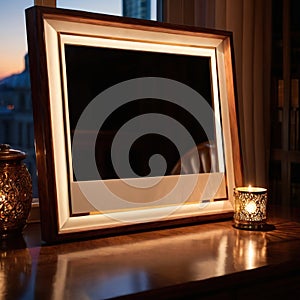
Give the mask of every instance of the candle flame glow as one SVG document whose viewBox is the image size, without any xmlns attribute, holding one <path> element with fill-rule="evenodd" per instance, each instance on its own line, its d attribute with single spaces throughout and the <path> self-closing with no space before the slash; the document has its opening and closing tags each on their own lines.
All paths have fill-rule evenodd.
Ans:
<svg viewBox="0 0 300 300">
<path fill-rule="evenodd" d="M 245 209 L 248 213 L 253 214 L 256 210 L 256 205 L 254 201 L 250 201 L 245 207 Z"/>
</svg>

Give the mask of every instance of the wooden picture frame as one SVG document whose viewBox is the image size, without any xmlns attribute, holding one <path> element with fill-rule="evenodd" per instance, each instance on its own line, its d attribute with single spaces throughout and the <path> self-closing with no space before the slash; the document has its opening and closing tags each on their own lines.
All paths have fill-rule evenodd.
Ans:
<svg viewBox="0 0 300 300">
<path fill-rule="evenodd" d="M 26 10 L 26 17 L 34 119 L 42 234 L 43 241 L 58 242 L 81 238 L 88 238 L 139 230 L 147 230 L 159 227 L 230 217 L 233 213 L 232 194 L 234 186 L 242 184 L 241 161 L 236 113 L 232 39 L 230 32 L 212 30 L 77 11 L 36 6 Z M 124 111 L 120 110 L 116 120 L 123 120 L 120 128 L 130 122 L 130 118 L 139 120 L 148 125 L 145 115 L 163 115 L 161 101 L 165 104 L 174 101 L 175 106 L 166 109 L 181 106 L 197 119 L 197 112 L 208 110 L 214 123 L 199 121 L 205 132 L 208 142 L 210 169 L 203 173 L 183 174 L 183 156 L 179 150 L 181 174 L 172 173 L 133 178 L 129 175 L 110 177 L 102 176 L 104 160 L 96 158 L 103 145 L 97 146 L 100 129 L 99 124 L 100 114 L 109 109 L 118 109 L 140 98 L 139 107 L 148 106 L 152 108 L 130 116 L 124 122 Z M 113 150 L 119 158 L 127 157 L 121 146 L 131 139 L 123 136 L 123 142 L 116 148 L 111 140 L 108 149 L 114 167 Z M 175 130 L 165 131 L 168 126 L 162 125 L 155 132 L 177 141 L 177 134 L 173 134 Z M 216 159 L 216 168 L 211 161 L 213 148 Z M 168 118 L 161 117 L 161 122 L 172 121 L 173 115 Z M 210 99 L 210 103 L 203 101 L 202 92 Z M 202 81 L 209 82 L 209 86 L 199 87 Z M 180 82 L 183 73 L 188 73 L 187 79 Z M 121 99 L 124 94 L 128 99 L 126 103 Z M 93 120 L 95 128 L 88 127 Z M 139 158 L 135 155 L 130 164 Z M 201 73 L 207 66 L 209 71 Z M 113 139 L 118 135 L 114 130 Z M 126 111 L 137 110 L 131 107 Z M 105 134 L 112 131 L 111 126 Z M 194 109 L 198 104 L 201 109 Z M 190 119 L 184 116 L 183 121 Z M 85 167 L 85 175 L 81 172 Z M 169 73 L 172 68 L 176 71 Z M 108 175 L 111 168 L 109 164 Z"/>
</svg>

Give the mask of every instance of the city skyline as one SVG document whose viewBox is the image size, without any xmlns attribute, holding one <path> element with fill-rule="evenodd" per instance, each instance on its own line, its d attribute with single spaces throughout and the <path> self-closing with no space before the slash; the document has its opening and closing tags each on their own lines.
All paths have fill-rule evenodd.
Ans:
<svg viewBox="0 0 300 300">
<path fill-rule="evenodd" d="M 27 52 L 27 42 L 25 20 L 25 9 L 34 5 L 34 0 L 16 0 L 10 1 L 6 0 L 1 2 L 0 7 L 0 38 L 1 42 L 0 51 L 0 80 L 11 75 L 19 73 L 24 70 L 24 57 Z M 106 1 L 102 0 L 98 1 L 94 0 L 57 0 L 57 7 L 76 9 L 118 15 L 122 15 L 122 0 L 114 0 Z"/>
</svg>

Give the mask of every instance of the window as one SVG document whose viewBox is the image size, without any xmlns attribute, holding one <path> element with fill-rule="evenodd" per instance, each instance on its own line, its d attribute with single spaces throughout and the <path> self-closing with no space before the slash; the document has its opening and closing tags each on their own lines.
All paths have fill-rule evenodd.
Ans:
<svg viewBox="0 0 300 300">
<path fill-rule="evenodd" d="M 34 141 L 30 83 L 27 49 L 25 19 L 25 9 L 34 5 L 35 0 L 3 0 L 0 5 L 0 36 L 1 44 L 0 67 L 0 143 L 8 143 L 13 148 L 27 152 L 27 157 L 25 162 L 31 174 L 33 182 L 33 198 L 38 196 L 36 169 L 35 160 Z M 48 0 L 43 3 L 57 3 L 57 7 L 81 10 L 122 16 L 125 6 L 136 8 L 125 14 L 130 17 L 149 18 L 156 21 L 156 0 L 112 0 L 108 1 L 88 0 Z"/>
</svg>

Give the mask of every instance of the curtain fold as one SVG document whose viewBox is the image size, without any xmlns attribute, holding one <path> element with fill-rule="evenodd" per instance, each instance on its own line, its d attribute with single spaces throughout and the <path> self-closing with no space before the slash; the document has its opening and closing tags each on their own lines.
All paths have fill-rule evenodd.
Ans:
<svg viewBox="0 0 300 300">
<path fill-rule="evenodd" d="M 170 22 L 189 25 L 191 24 L 203 27 L 232 31 L 235 57 L 235 64 L 238 104 L 240 138 L 243 163 L 244 184 L 261 185 L 268 186 L 268 176 L 270 129 L 270 89 L 271 67 L 271 11 L 272 5 L 271 0 L 179 0 L 175 2 L 169 0 L 165 2 L 166 8 L 165 21 Z M 174 17 L 173 11 L 178 13 L 177 8 L 183 9 L 179 18 Z M 176 3 L 180 3 L 176 8 Z"/>
<path fill-rule="evenodd" d="M 271 51 L 271 0 L 215 0 L 215 24 L 214 28 L 218 29 L 229 30 L 233 32 L 235 57 L 238 98 L 239 115 L 244 175 L 244 180 L 245 184 L 268 185 L 269 144 L 270 142 L 270 109 L 270 105 Z"/>
</svg>

